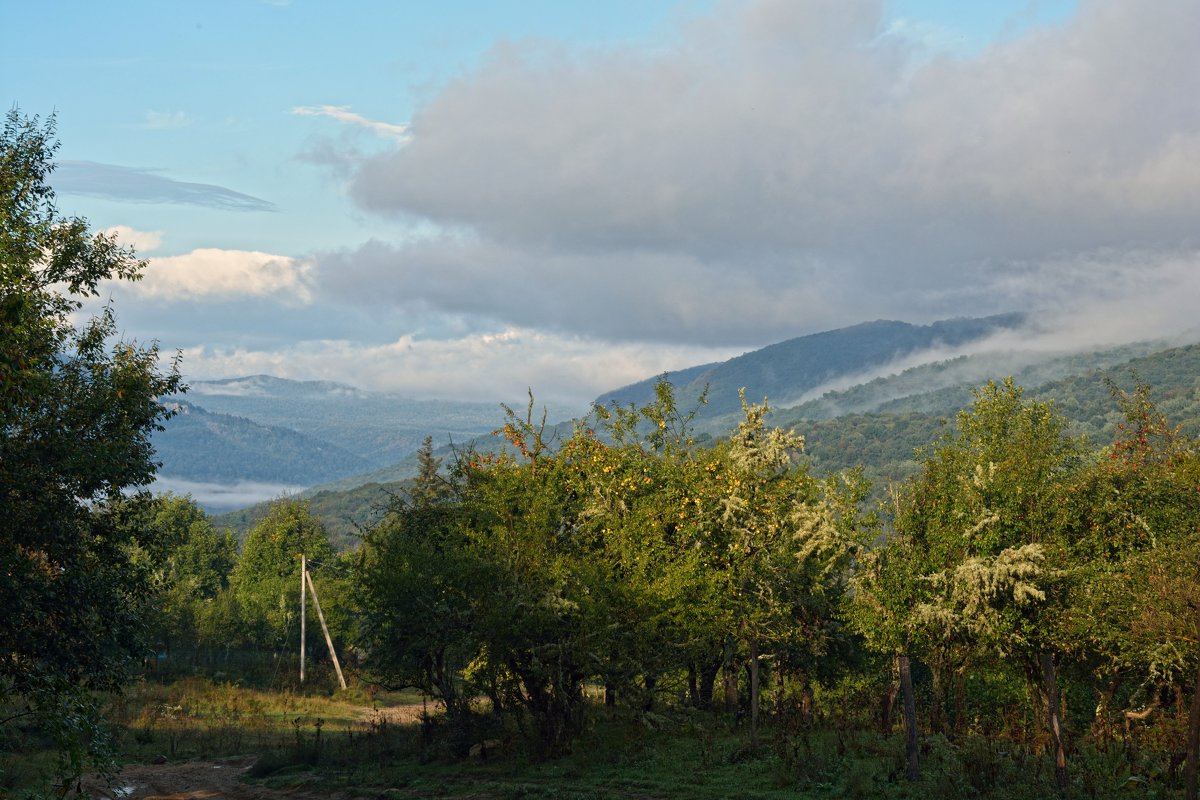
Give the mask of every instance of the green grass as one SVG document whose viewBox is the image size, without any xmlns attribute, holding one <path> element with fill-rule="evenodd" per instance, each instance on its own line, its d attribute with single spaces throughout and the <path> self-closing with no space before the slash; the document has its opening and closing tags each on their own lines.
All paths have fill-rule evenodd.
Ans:
<svg viewBox="0 0 1200 800">
<path fill-rule="evenodd" d="M 167 686 L 140 684 L 114 700 L 109 710 L 125 760 L 143 763 L 164 755 L 172 762 L 251 755 L 258 759 L 246 778 L 273 788 L 377 797 L 514 798 L 694 798 L 698 800 L 850 797 L 910 800 L 1027 800 L 1055 796 L 1052 771 L 1046 757 L 1001 738 L 924 736 L 922 740 L 922 780 L 912 785 L 903 779 L 903 746 L 898 734 L 886 736 L 831 719 L 819 727 L 765 727 L 758 750 L 748 748 L 749 730 L 723 715 L 671 708 L 652 715 L 593 707 L 589 725 L 568 753 L 554 760 L 537 760 L 514 727 L 481 716 L 475 739 L 495 742 L 485 758 L 451 759 L 447 754 L 447 727 L 440 715 L 420 716 L 420 695 L 384 695 L 373 698 L 351 691 L 330 696 L 261 691 L 194 679 Z M 1178 775 L 1169 776 L 1164 757 L 1155 751 L 1133 752 L 1119 742 L 1099 750 L 1084 742 L 1072 756 L 1073 798 L 1182 797 Z M 19 786 L 44 777 L 54 761 L 45 741 L 41 749 L 28 746 L 15 761 L 23 772 L 6 774 L 0 796 L 19 796 Z M 396 722 L 397 711 L 412 722 Z"/>
</svg>

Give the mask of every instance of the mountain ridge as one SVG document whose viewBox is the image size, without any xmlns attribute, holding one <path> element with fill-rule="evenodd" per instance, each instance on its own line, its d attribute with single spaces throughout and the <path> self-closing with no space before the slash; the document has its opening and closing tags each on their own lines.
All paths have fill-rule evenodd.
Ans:
<svg viewBox="0 0 1200 800">
<path fill-rule="evenodd" d="M 744 388 L 749 399 L 771 398 L 774 405 L 790 405 L 831 380 L 895 362 L 899 358 L 939 347 L 959 347 L 1003 330 L 1012 330 L 1023 323 L 1027 316 L 1019 311 L 979 318 L 962 317 L 918 325 L 895 320 L 877 320 L 785 340 L 740 355 L 725 361 L 665 373 L 665 377 L 673 383 L 681 408 L 695 402 L 707 387 L 708 402 L 696 415 L 701 420 L 739 411 L 738 390 Z M 662 376 L 650 378 L 601 394 L 595 402 L 602 405 L 640 405 L 653 400 L 653 386 Z"/>
</svg>

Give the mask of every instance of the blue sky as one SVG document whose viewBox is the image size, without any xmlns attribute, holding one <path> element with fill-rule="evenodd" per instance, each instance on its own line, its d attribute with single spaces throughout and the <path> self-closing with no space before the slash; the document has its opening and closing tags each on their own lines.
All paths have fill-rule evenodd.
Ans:
<svg viewBox="0 0 1200 800">
<path fill-rule="evenodd" d="M 884 316 L 917 321 L 1022 308 L 1045 312 L 1038 346 L 1068 347 L 1181 332 L 1192 314 L 1178 299 L 1193 289 L 1200 114 L 1193 99 L 1197 60 L 1185 34 L 1200 15 L 1186 0 L 1145 5 L 1128 0 L 975 2 L 816 0 L 540 2 L 227 2 L 7 3 L 0 14 L 7 35 L 0 61 L 4 99 L 28 114 L 58 115 L 60 208 L 120 234 L 151 262 L 142 284 L 110 288 L 125 334 L 184 350 L 184 370 L 197 379 L 263 372 L 289 377 L 330 379 L 416 395 L 513 400 L 528 386 L 556 402 L 582 402 L 609 388 L 667 369 L 727 357 L 783 338 Z M 1162 294 L 1130 301 L 1129 287 L 1160 284 Z"/>
</svg>

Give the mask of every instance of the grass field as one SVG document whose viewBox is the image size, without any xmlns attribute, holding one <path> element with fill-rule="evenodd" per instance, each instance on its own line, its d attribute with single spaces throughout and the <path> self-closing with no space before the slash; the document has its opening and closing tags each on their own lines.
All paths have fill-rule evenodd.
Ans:
<svg viewBox="0 0 1200 800">
<path fill-rule="evenodd" d="M 681 709 L 644 713 L 596 708 L 587 729 L 566 756 L 552 760 L 533 759 L 517 729 L 483 721 L 477 733 L 484 752 L 463 760 L 447 756 L 445 721 L 416 694 L 368 694 L 352 690 L 329 696 L 255 690 L 193 678 L 166 686 L 143 682 L 110 702 L 109 711 L 124 762 L 141 765 L 139 775 L 189 762 L 208 764 L 236 757 L 244 768 L 237 780 L 256 785 L 247 796 L 270 798 L 333 796 L 348 797 L 539 798 L 892 798 L 1038 798 L 1054 796 L 1052 772 L 1046 758 L 995 739 L 924 737 L 922 747 L 923 779 L 913 785 L 904 780 L 902 739 L 827 721 L 819 727 L 767 725 L 759 749 L 748 747 L 748 729 L 725 715 Z M 1115 747 L 1105 751 L 1082 749 L 1073 755 L 1074 797 L 1182 797 L 1177 781 Z M 48 742 L 29 741 L 19 750 L 10 741 L 6 774 L 0 797 L 24 797 L 53 764 Z M 187 796 L 234 796 L 227 788 L 192 786 Z"/>
</svg>

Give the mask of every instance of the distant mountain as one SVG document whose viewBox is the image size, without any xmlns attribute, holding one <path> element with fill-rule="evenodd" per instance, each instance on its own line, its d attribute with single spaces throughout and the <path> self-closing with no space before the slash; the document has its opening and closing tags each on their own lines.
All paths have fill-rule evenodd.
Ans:
<svg viewBox="0 0 1200 800">
<path fill-rule="evenodd" d="M 504 420 L 500 403 L 419 400 L 322 381 L 295 381 L 264 375 L 191 382 L 188 393 L 162 399 L 177 405 L 183 412 L 165 423 L 165 429 L 152 438 L 162 465 L 155 489 L 190 494 L 210 511 L 228 511 L 268 498 L 388 468 L 409 458 L 429 435 L 439 444 L 471 440 L 496 428 Z M 347 488 L 365 483 L 370 479 L 350 478 Z"/>
<path fill-rule="evenodd" d="M 929 447 L 953 424 L 955 412 L 971 403 L 973 390 L 990 378 L 1001 379 L 1012 371 L 989 374 L 983 362 L 960 373 L 972 376 L 969 382 L 947 386 L 944 381 L 928 380 L 929 391 L 908 393 L 893 409 L 814 418 L 810 404 L 776 411 L 770 424 L 793 429 L 805 435 L 807 456 L 814 473 L 822 477 L 862 465 L 875 488 L 875 500 L 883 500 L 888 484 L 905 479 L 920 467 L 915 449 Z M 1180 425 L 1188 436 L 1200 436 L 1200 345 L 1168 348 L 1130 358 L 1121 358 L 1128 351 L 1136 352 L 1156 345 L 1135 345 L 1102 352 L 1050 359 L 1026 372 L 1026 396 L 1049 401 L 1072 422 L 1074 433 L 1085 435 L 1093 448 L 1111 442 L 1122 416 L 1106 382 L 1106 378 L 1129 390 L 1139 381 L 1152 385 L 1152 397 L 1171 423 Z M 340 547 L 351 546 L 357 529 L 377 519 L 390 496 L 403 493 L 409 484 L 401 479 L 415 475 L 415 461 L 393 466 L 388 477 L 377 472 L 376 482 L 359 485 L 350 480 L 308 491 L 315 512 L 327 523 Z M 265 503 L 218 519 L 243 532 L 266 513 Z M 959 358 L 926 367 L 924 378 L 964 368 Z M 906 373 L 899 386 L 911 388 L 917 385 L 913 375 Z M 1038 383 L 1037 377 L 1055 371 L 1061 377 Z M 870 394 L 877 399 L 889 393 L 877 384 Z M 489 437 L 477 441 L 482 446 L 495 446 L 495 440 Z M 447 460 L 451 455 L 448 449 L 441 452 Z M 567 435 L 563 425 L 556 432 Z"/>
<path fill-rule="evenodd" d="M 208 381 L 192 381 L 185 399 L 213 411 L 242 417 L 264 425 L 283 426 L 336 445 L 366 461 L 366 471 L 395 463 L 416 450 L 427 435 L 432 435 L 436 441 L 463 440 L 492 430 L 501 416 L 499 403 L 468 402 L 440 400 L 416 400 L 389 393 L 364 391 L 347 385 L 322 381 L 295 381 L 263 375 Z"/>
<path fill-rule="evenodd" d="M 752 402 L 768 396 L 774 409 L 770 424 L 794 428 L 807 436 L 813 466 L 824 473 L 863 463 L 879 486 L 903 477 L 915 467 L 912 448 L 929 444 L 954 413 L 971 402 L 971 390 L 988 380 L 1012 376 L 1035 396 L 1054 398 L 1082 432 L 1095 440 L 1110 436 L 1116 410 L 1099 374 L 1127 375 L 1131 369 L 1154 386 L 1170 393 L 1170 411 L 1184 423 L 1200 423 L 1200 346 L 1168 349 L 1166 343 L 1142 343 L 1088 353 L 990 352 L 947 358 L 946 353 L 971 351 L 970 344 L 1023 323 L 1020 313 L 985 318 L 948 320 L 923 326 L 891 321 L 878 321 L 785 341 L 718 364 L 705 364 L 668 373 L 685 413 L 707 383 L 710 401 L 697 415 L 696 433 L 720 437 L 732 430 L 741 415 L 737 390 L 744 385 Z M 496 450 L 502 443 L 490 434 L 504 420 L 498 405 L 415 401 L 325 382 L 300 382 L 254 377 L 193 383 L 192 401 L 237 411 L 268 429 L 274 419 L 312 439 L 300 449 L 261 441 L 248 454 L 198 459 L 194 470 L 216 476 L 226 465 L 237 479 L 290 481 L 293 489 L 308 485 L 305 495 L 339 507 L 338 493 L 369 484 L 340 524 L 362 524 L 366 508 L 416 474 L 415 450 L 425 435 L 434 434 L 436 454 L 448 463 L 458 450 Z M 304 457 L 320 452 L 348 454 L 361 460 L 334 457 L 318 459 L 333 475 L 325 477 L 260 467 L 254 472 L 234 463 L 250 456 L 305 465 Z M 642 404 L 651 400 L 656 377 L 600 395 L 603 403 Z M 569 437 L 572 423 L 563 422 L 546 429 L 551 442 Z M 817 396 L 823 387 L 839 387 Z"/>
<path fill-rule="evenodd" d="M 1025 320 L 1022 314 L 1013 313 L 980 318 L 951 319 L 922 326 L 898 321 L 881 320 L 791 339 L 756 350 L 720 363 L 703 365 L 668 373 L 681 408 L 690 408 L 707 385 L 708 403 L 696 416 L 701 420 L 718 418 L 740 412 L 739 389 L 745 388 L 748 401 L 759 402 L 766 396 L 776 408 L 802 401 L 805 395 L 837 379 L 864 374 L 920 352 L 940 348 L 956 348 L 1000 331 L 1017 327 Z M 596 401 L 603 404 L 640 405 L 651 401 L 658 376 L 601 395 Z"/>
<path fill-rule="evenodd" d="M 811 463 L 818 474 L 836 473 L 861 463 L 879 491 L 889 482 L 904 479 L 918 467 L 912 450 L 933 444 L 940 433 L 953 423 L 955 414 L 972 403 L 972 390 L 991 379 L 1003 379 L 1008 373 L 1000 372 L 953 388 L 932 385 L 929 392 L 914 394 L 869 412 L 814 419 L 801 407 L 776 411 L 770 423 L 804 434 Z M 1016 381 L 1025 387 L 1027 397 L 1049 402 L 1072 423 L 1072 433 L 1085 436 L 1093 448 L 1111 442 L 1123 417 L 1106 381 L 1110 380 L 1128 391 L 1140 381 L 1151 386 L 1151 397 L 1173 425 L 1179 425 L 1187 436 L 1200 436 L 1200 344 L 1165 349 L 1112 363 L 1113 350 L 1098 354 L 1096 366 L 1087 365 L 1084 355 L 1057 361 L 1058 368 L 1074 364 L 1075 370 L 1053 380 L 1038 383 L 1036 369 Z"/>
<path fill-rule="evenodd" d="M 155 433 L 152 440 L 162 466 L 159 471 L 163 478 L 216 483 L 254 482 L 289 485 L 311 485 L 369 469 L 371 463 L 342 447 L 282 426 L 260 424 L 238 416 L 211 412 L 189 402 L 174 401 L 171 405 L 177 410 L 177 414 L 165 423 L 165 430 Z"/>
<path fill-rule="evenodd" d="M 843 389 L 826 392 L 821 396 L 790 407 L 776 409 L 776 416 L 784 415 L 794 419 L 820 420 L 876 411 L 908 412 L 913 411 L 942 413 L 959 409 L 970 403 L 972 389 L 989 380 L 1012 376 L 1019 385 L 1034 387 L 1064 378 L 1115 365 L 1167 349 L 1165 342 L 1144 342 L 1099 351 L 1067 354 L 1014 351 L 974 354 L 915 366 L 894 374 L 883 376 Z"/>
</svg>

